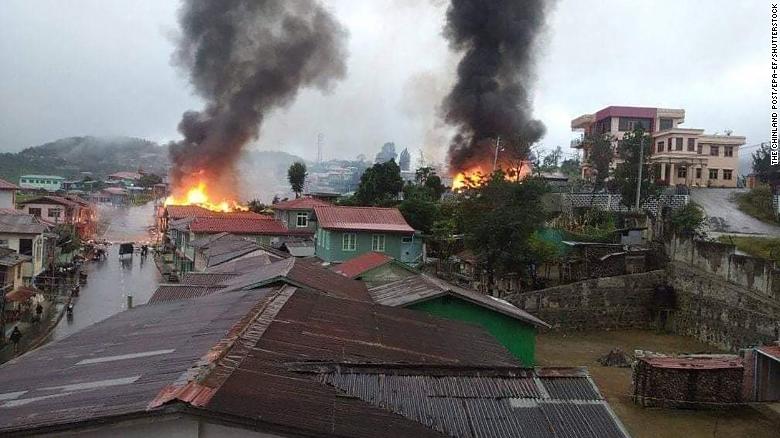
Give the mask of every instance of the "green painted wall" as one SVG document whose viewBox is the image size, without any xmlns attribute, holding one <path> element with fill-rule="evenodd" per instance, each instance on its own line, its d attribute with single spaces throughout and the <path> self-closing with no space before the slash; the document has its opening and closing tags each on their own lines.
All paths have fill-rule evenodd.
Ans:
<svg viewBox="0 0 780 438">
<path fill-rule="evenodd" d="M 517 358 L 526 366 L 533 366 L 535 362 L 535 343 L 536 329 L 533 325 L 525 323 L 505 315 L 452 296 L 444 296 L 415 304 L 407 307 L 412 309 L 449 319 L 475 323 L 483 327 L 489 332 Z"/>
<path fill-rule="evenodd" d="M 316 234 L 316 256 L 328 262 L 343 262 L 372 250 L 372 235 L 377 234 L 383 234 L 385 238 L 385 249 L 384 253 L 405 263 L 411 263 L 419 259 L 422 252 L 422 239 L 416 235 L 410 243 L 402 243 L 403 235 L 397 234 L 363 232 L 356 232 L 357 242 L 355 251 L 343 251 L 343 232 L 320 229 Z"/>
</svg>

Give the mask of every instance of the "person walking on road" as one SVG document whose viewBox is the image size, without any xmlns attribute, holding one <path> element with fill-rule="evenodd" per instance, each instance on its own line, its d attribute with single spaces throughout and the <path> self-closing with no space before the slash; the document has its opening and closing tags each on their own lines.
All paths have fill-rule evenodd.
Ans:
<svg viewBox="0 0 780 438">
<path fill-rule="evenodd" d="M 37 305 L 35 310 L 36 314 L 36 321 L 41 323 L 42 319 L 43 307 L 40 302 Z"/>
<path fill-rule="evenodd" d="M 13 330 L 9 338 L 14 345 L 13 350 L 14 348 L 14 353 L 18 353 L 19 351 L 19 343 L 22 337 L 22 333 L 19 329 L 17 325 Z"/>
</svg>

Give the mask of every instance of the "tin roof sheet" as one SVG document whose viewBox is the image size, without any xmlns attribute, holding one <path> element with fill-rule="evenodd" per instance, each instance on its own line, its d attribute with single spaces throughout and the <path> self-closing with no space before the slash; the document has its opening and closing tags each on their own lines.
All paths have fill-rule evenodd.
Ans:
<svg viewBox="0 0 780 438">
<path fill-rule="evenodd" d="M 0 190 L 15 190 L 19 189 L 19 187 L 12 183 L 1 178 L 0 179 Z"/>
<path fill-rule="evenodd" d="M 414 229 L 410 227 L 400 212 L 397 208 L 361 207 L 326 206 L 315 206 L 314 210 L 319 226 L 326 229 L 354 231 L 378 231 L 408 233 L 413 233 Z"/>
<path fill-rule="evenodd" d="M 373 287 L 369 291 L 372 298 L 377 303 L 390 306 L 406 306 L 445 295 L 451 295 L 470 302 L 479 306 L 487 308 L 533 325 L 544 327 L 551 327 L 547 323 L 506 301 L 472 290 L 463 288 L 426 274 L 418 274 L 394 282 Z"/>
<path fill-rule="evenodd" d="M 326 201 L 309 197 L 305 197 L 281 202 L 272 205 L 273 210 L 313 210 L 317 206 L 331 206 L 332 204 Z"/>
<path fill-rule="evenodd" d="M 759 347 L 759 350 L 766 355 L 771 357 L 778 361 L 780 361 L 780 346 L 776 345 L 772 345 L 774 346 L 765 346 Z"/>
<path fill-rule="evenodd" d="M 0 214 L 0 233 L 13 234 L 40 234 L 48 230 L 49 227 L 41 223 L 35 216 L 27 214 L 20 214 L 14 213 L 12 214 Z"/>
<path fill-rule="evenodd" d="M 360 255 L 350 259 L 340 264 L 336 265 L 331 268 L 333 271 L 350 278 L 355 278 L 366 272 L 384 265 L 391 262 L 393 258 L 383 253 L 371 251 Z"/>
<path fill-rule="evenodd" d="M 708 370 L 738 368 L 743 368 L 743 364 L 742 359 L 735 355 L 717 355 L 713 356 L 688 356 L 666 357 L 648 357 L 638 358 L 638 360 L 645 362 L 653 367 L 671 369 L 689 369 Z"/>
</svg>

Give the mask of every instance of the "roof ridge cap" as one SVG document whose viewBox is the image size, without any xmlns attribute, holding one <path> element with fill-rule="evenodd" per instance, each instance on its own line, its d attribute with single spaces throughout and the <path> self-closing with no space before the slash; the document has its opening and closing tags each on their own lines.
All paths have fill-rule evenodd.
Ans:
<svg viewBox="0 0 780 438">
<path fill-rule="evenodd" d="M 180 375 L 177 380 L 163 388 L 147 406 L 147 410 L 154 409 L 173 401 L 180 401 L 198 407 L 205 406 L 221 386 L 233 372 L 243 361 L 252 347 L 247 345 L 247 342 L 257 342 L 282 308 L 298 288 L 283 285 L 258 301 L 247 314 L 233 325 L 225 336 L 214 344 L 202 357 Z M 216 369 L 223 364 L 223 359 L 230 354 L 230 363 L 222 373 L 215 374 Z M 272 314 L 267 317 L 262 317 L 269 309 Z M 212 377 L 216 380 L 205 384 Z"/>
</svg>

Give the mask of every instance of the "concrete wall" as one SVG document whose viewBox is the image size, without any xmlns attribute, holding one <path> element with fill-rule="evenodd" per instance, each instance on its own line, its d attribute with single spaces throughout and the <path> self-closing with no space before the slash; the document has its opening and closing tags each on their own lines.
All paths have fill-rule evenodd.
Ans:
<svg viewBox="0 0 780 438">
<path fill-rule="evenodd" d="M 16 208 L 15 203 L 15 190 L 0 190 L 0 208 L 14 209 Z"/>
<path fill-rule="evenodd" d="M 573 329 L 595 329 L 625 327 L 630 328 L 649 328 L 655 325 L 654 304 L 655 288 L 666 283 L 665 271 L 659 270 L 651 272 L 593 279 L 545 289 L 515 294 L 507 297 L 513 304 L 535 315 L 556 328 Z"/>
<path fill-rule="evenodd" d="M 780 300 L 780 271 L 771 261 L 749 256 L 735 254 L 736 250 L 734 245 L 723 243 L 675 237 L 666 244 L 666 251 L 669 256 L 670 260 L 682 262 L 693 266 L 707 273 L 712 274 L 724 280 L 773 300 Z"/>
<path fill-rule="evenodd" d="M 620 194 L 598 193 L 561 193 L 561 210 L 568 213 L 572 212 L 576 208 L 588 208 L 593 207 L 609 211 L 629 211 L 629 209 L 621 204 L 622 197 Z M 689 195 L 665 194 L 658 197 L 649 199 L 643 204 L 643 209 L 657 216 L 662 208 L 667 206 L 675 209 L 685 206 L 689 201 Z"/>
</svg>

